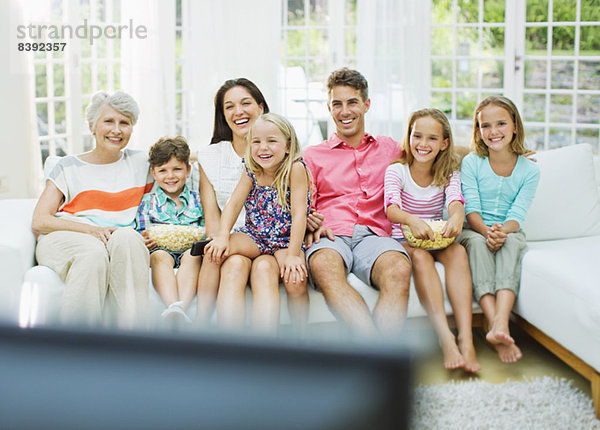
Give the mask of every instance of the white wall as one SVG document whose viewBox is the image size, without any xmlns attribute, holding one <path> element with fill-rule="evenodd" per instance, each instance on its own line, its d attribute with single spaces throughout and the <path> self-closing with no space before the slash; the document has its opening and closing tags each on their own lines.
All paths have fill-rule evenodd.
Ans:
<svg viewBox="0 0 600 430">
<path fill-rule="evenodd" d="M 33 108 L 33 77 L 29 75 L 30 71 L 25 53 L 17 51 L 16 26 L 18 21 L 18 0 L 0 0 L 0 57 L 3 61 L 0 65 L 0 93 L 2 97 L 0 105 L 0 129 L 2 133 L 0 140 L 0 198 L 15 198 L 38 197 L 41 175 L 41 161 L 37 147 L 37 130 L 35 126 Z"/>
</svg>

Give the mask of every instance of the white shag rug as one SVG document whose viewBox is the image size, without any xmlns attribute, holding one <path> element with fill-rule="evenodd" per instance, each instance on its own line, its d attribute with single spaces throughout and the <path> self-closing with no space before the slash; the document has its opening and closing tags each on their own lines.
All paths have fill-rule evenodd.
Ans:
<svg viewBox="0 0 600 430">
<path fill-rule="evenodd" d="M 462 430 L 477 429 L 600 429 L 600 421 L 595 418 L 592 401 L 589 397 L 571 385 L 571 381 L 547 377 L 519 382 L 510 382 L 499 384 L 471 380 L 445 383 L 431 386 L 421 385 L 415 389 L 414 397 L 412 429 L 458 429 Z"/>
</svg>

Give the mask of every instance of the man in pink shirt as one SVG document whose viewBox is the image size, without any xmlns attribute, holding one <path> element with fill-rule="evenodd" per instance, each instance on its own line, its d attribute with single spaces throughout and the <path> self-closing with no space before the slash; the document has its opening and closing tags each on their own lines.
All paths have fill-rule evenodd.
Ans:
<svg viewBox="0 0 600 430">
<path fill-rule="evenodd" d="M 390 238 L 391 226 L 385 215 L 383 201 L 385 171 L 388 165 L 401 154 L 400 144 L 389 137 L 380 136 L 376 138 L 365 133 L 364 117 L 370 106 L 367 81 L 358 71 L 342 68 L 332 73 L 327 82 L 329 103 L 328 108 L 336 126 L 336 133 L 323 143 L 305 148 L 303 157 L 312 174 L 316 192 L 314 203 L 316 210 L 324 215 L 324 225 L 308 238 L 306 256 L 312 280 L 323 293 L 329 307 L 336 317 L 347 324 L 358 333 L 369 336 L 377 332 L 392 336 L 398 333 L 403 321 L 407 305 L 411 270 L 411 263 L 403 247 L 395 240 Z M 372 314 L 361 295 L 347 281 L 347 275 L 350 271 L 367 284 L 379 290 L 379 298 Z"/>
</svg>

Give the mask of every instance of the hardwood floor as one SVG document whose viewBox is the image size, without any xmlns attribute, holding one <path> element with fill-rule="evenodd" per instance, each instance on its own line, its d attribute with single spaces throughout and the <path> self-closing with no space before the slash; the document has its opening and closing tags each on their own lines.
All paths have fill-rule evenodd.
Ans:
<svg viewBox="0 0 600 430">
<path fill-rule="evenodd" d="M 573 385 L 591 398 L 591 389 L 589 381 L 565 364 L 516 325 L 511 323 L 511 333 L 523 354 L 523 358 L 516 363 L 505 364 L 500 361 L 496 352 L 484 339 L 483 332 L 478 328 L 474 328 L 474 342 L 479 361 L 483 369 L 475 375 L 459 370 L 448 371 L 444 369 L 441 350 L 437 348 L 419 361 L 416 371 L 415 383 L 429 385 L 447 382 L 453 380 L 457 381 L 475 378 L 492 383 L 501 383 L 509 381 L 520 381 L 525 378 L 530 379 L 545 376 L 564 378 L 573 381 Z"/>
<path fill-rule="evenodd" d="M 441 350 L 436 344 L 437 339 L 427 318 L 411 318 L 406 321 L 405 329 L 409 338 L 420 340 L 430 339 L 432 346 L 425 349 L 430 352 L 420 355 L 416 362 L 415 376 L 413 381 L 416 385 L 421 384 L 431 385 L 452 381 L 468 380 L 472 378 L 494 383 L 503 383 L 509 381 L 518 381 L 546 376 L 561 378 L 565 378 L 572 381 L 573 386 L 592 398 L 590 382 L 558 358 L 519 327 L 511 321 L 511 334 L 524 355 L 517 363 L 508 364 L 502 363 L 499 359 L 496 351 L 485 341 L 482 329 L 477 327 L 473 329 L 474 341 L 478 359 L 483 369 L 475 374 L 466 372 L 460 369 L 449 371 L 443 367 L 443 358 Z M 332 339 L 348 336 L 336 323 L 312 324 L 309 331 L 315 339 Z"/>
</svg>

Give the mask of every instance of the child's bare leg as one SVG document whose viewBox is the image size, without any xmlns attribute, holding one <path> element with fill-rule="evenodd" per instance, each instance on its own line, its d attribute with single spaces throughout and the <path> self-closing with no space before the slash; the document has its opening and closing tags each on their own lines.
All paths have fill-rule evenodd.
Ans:
<svg viewBox="0 0 600 430">
<path fill-rule="evenodd" d="M 246 315 L 246 307 L 245 292 L 252 263 L 250 259 L 241 255 L 233 255 L 225 260 L 222 264 L 220 270 L 220 280 L 217 295 L 217 311 L 218 323 L 220 327 L 226 330 L 239 330 L 244 326 Z"/>
<path fill-rule="evenodd" d="M 179 300 L 178 295 L 177 282 L 173 268 L 174 266 L 174 259 L 168 252 L 161 250 L 155 250 L 150 256 L 150 263 L 153 285 L 164 303 L 167 307 L 171 304 Z"/>
<path fill-rule="evenodd" d="M 492 322 L 495 318 L 496 310 L 496 296 L 490 293 L 488 294 L 484 294 L 479 300 L 480 307 L 481 307 L 485 317 L 485 321 L 488 327 L 484 324 L 483 330 L 489 331 L 492 324 Z"/>
<path fill-rule="evenodd" d="M 403 243 L 412 260 L 414 282 L 417 293 L 431 320 L 434 328 L 438 334 L 439 342 L 443 352 L 444 358 L 444 365 L 446 369 L 453 369 L 465 366 L 465 360 L 460 351 L 457 345 L 455 337 L 448 325 L 447 317 L 445 312 L 443 291 L 440 279 L 434 265 L 434 258 L 429 252 L 421 249 L 414 248 Z"/>
<path fill-rule="evenodd" d="M 246 286 L 248 282 L 248 277 L 240 277 L 241 273 L 235 272 L 233 267 L 229 269 L 228 261 L 237 256 L 251 259 L 260 256 L 260 251 L 257 245 L 247 234 L 238 232 L 231 235 L 229 239 L 229 253 L 230 257 L 222 263 L 221 276 L 221 283 L 217 297 L 217 313 L 219 324 L 222 328 L 229 330 L 238 330 L 243 327 L 246 319 Z M 250 266 L 243 273 L 250 273 Z M 239 259 L 239 264 L 246 264 L 240 261 L 244 261 Z"/>
<path fill-rule="evenodd" d="M 483 296 L 480 302 L 489 323 L 489 329 L 486 335 L 486 340 L 493 345 L 500 344 L 509 345 L 514 343 L 514 339 L 510 336 L 508 324 L 511 310 L 516 296 L 509 290 L 501 290 L 496 293 L 496 296 L 489 294 Z"/>
<path fill-rule="evenodd" d="M 252 238 L 244 233 L 237 232 L 232 234 L 231 234 L 229 242 L 229 255 L 239 254 L 249 258 L 253 259 L 261 255 L 260 250 Z"/>
<path fill-rule="evenodd" d="M 179 301 L 180 300 L 184 302 L 183 309 L 187 309 L 195 294 L 196 294 L 196 290 L 198 275 L 200 269 L 201 257 L 199 256 L 192 256 L 189 249 L 181 256 L 180 265 L 176 275 Z"/>
<path fill-rule="evenodd" d="M 197 306 L 196 321 L 201 324 L 208 324 L 209 322 L 215 307 L 219 286 L 221 265 L 216 263 L 211 262 L 208 258 L 204 258 L 201 265 L 197 281 Z"/>
<path fill-rule="evenodd" d="M 261 255 L 253 261 L 250 277 L 250 284 L 252 292 L 252 328 L 259 332 L 270 334 L 276 334 L 279 322 L 279 309 L 280 305 L 279 286 L 279 267 L 275 258 L 269 255 Z"/>
<path fill-rule="evenodd" d="M 449 299 L 453 309 L 458 333 L 458 347 L 465 361 L 464 370 L 471 372 L 476 372 L 480 370 L 481 366 L 477 360 L 473 342 L 472 327 L 472 286 L 469 263 L 467 254 L 464 248 L 459 244 L 454 243 L 447 248 L 440 251 L 434 252 L 434 257 L 444 265 L 446 278 L 446 287 Z"/>
<path fill-rule="evenodd" d="M 288 311 L 293 329 L 299 333 L 305 333 L 308 324 L 309 308 L 309 299 L 307 287 L 307 278 L 303 274 L 304 278 L 301 282 L 283 282 L 286 289 Z M 277 261 L 279 267 L 281 267 L 284 249 L 279 249 L 274 255 Z M 302 258 L 305 259 L 304 252 L 300 252 Z"/>
<path fill-rule="evenodd" d="M 506 363 L 512 363 L 518 361 L 522 356 L 520 349 L 515 345 L 514 340 L 510 335 L 509 324 L 510 314 L 516 298 L 514 291 L 503 289 L 496 292 L 495 303 L 495 315 L 490 325 L 490 329 L 486 336 L 487 341 L 494 345 L 498 353 L 501 360 Z"/>
</svg>

